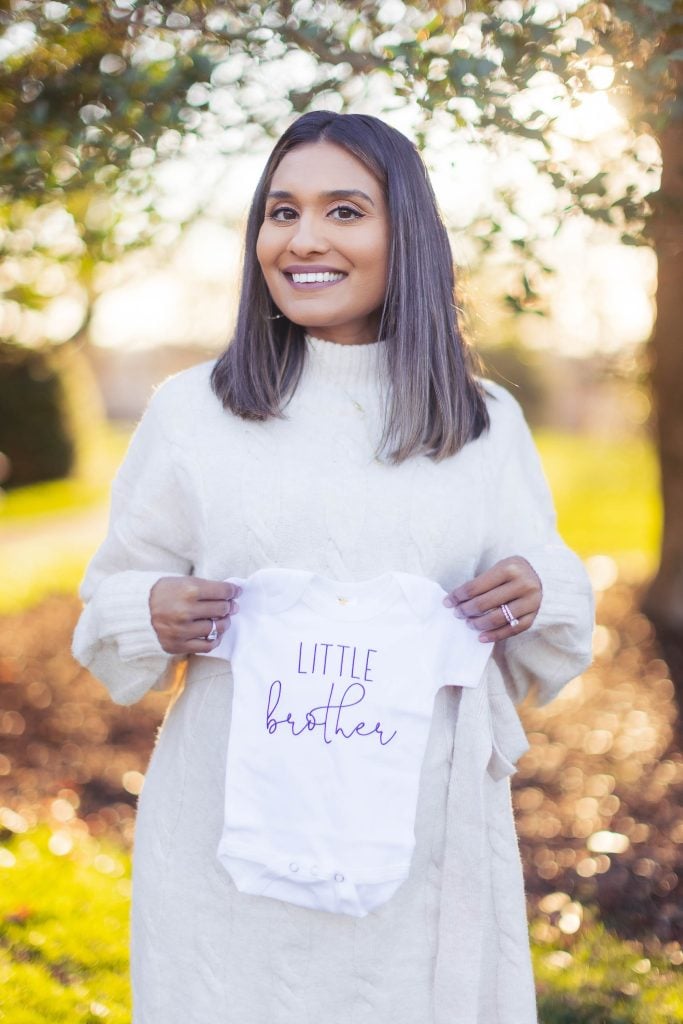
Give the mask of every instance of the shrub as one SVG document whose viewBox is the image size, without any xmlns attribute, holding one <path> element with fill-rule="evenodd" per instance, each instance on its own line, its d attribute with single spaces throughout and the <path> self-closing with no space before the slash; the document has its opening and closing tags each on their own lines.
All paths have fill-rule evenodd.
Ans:
<svg viewBox="0 0 683 1024">
<path fill-rule="evenodd" d="M 12 487 L 66 476 L 74 466 L 76 446 L 57 354 L 44 351 L 29 350 L 7 341 L 0 341 L 0 461 L 5 467 L 4 480 L 0 480 L 5 486 Z"/>
</svg>

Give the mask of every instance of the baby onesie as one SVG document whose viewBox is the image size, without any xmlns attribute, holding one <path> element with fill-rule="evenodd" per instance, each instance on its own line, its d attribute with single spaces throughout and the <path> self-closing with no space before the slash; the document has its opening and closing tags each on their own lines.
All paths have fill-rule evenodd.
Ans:
<svg viewBox="0 0 683 1024">
<path fill-rule="evenodd" d="M 427 743 L 435 694 L 442 685 L 477 686 L 493 646 L 479 643 L 477 636 L 442 603 L 446 592 L 432 580 L 397 572 L 359 583 L 341 583 L 310 572 L 266 568 L 245 579 L 230 578 L 241 587 L 240 608 L 212 656 L 231 660 L 234 678 L 233 710 L 227 756 L 224 825 L 217 856 L 241 892 L 281 899 L 305 907 L 362 917 L 389 899 L 408 875 L 414 843 L 414 824 L 421 767 Z"/>
</svg>

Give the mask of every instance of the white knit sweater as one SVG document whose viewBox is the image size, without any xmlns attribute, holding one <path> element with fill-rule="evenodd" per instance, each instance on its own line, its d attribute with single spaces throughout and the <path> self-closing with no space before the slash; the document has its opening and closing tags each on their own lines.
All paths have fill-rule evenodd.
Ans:
<svg viewBox="0 0 683 1024">
<path fill-rule="evenodd" d="M 439 692 L 422 778 L 412 877 L 386 906 L 356 923 L 237 892 L 216 861 L 232 681 L 228 663 L 191 658 L 185 690 L 169 713 L 153 756 L 139 810 L 134 870 L 133 967 L 136 1024 L 304 1024 L 404 1024 L 534 1024 L 535 1014 L 520 870 L 506 778 L 526 744 L 512 703 L 534 687 L 545 702 L 589 662 L 593 599 L 583 566 L 556 535 L 551 501 L 529 433 L 515 401 L 500 387 L 486 382 L 492 429 L 441 464 L 422 457 L 391 467 L 374 456 L 382 425 L 383 344 L 349 347 L 309 338 L 305 373 L 282 419 L 250 423 L 225 412 L 209 388 L 210 363 L 173 377 L 155 393 L 113 486 L 111 527 L 82 584 L 85 607 L 74 637 L 74 655 L 105 683 L 116 701 L 131 704 L 163 679 L 170 662 L 150 625 L 149 589 L 161 576 L 190 573 L 218 580 L 272 566 L 311 570 L 340 580 L 362 580 L 396 569 L 435 579 L 448 591 L 507 555 L 524 555 L 544 584 L 541 610 L 531 630 L 497 645 L 485 690 Z"/>
</svg>

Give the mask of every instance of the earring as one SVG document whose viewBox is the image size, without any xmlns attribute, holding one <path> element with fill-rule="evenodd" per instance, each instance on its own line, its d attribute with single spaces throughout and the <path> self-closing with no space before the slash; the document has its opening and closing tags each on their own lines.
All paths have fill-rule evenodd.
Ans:
<svg viewBox="0 0 683 1024">
<path fill-rule="evenodd" d="M 282 318 L 284 318 L 284 314 L 275 314 L 277 315 L 270 316 L 266 315 L 265 319 L 270 320 L 276 320 Z"/>
</svg>

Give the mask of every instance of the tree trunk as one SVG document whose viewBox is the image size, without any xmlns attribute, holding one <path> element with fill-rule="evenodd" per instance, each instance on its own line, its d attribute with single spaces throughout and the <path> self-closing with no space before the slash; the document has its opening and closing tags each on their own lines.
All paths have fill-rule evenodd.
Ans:
<svg viewBox="0 0 683 1024">
<path fill-rule="evenodd" d="M 655 198 L 655 207 L 651 227 L 658 259 L 657 319 L 651 343 L 651 376 L 656 415 L 664 516 L 660 566 L 644 600 L 644 610 L 654 625 L 675 685 L 681 721 L 683 722 L 683 121 L 679 87 L 679 99 L 673 115 L 660 137 L 663 165 L 661 189 Z"/>
</svg>

